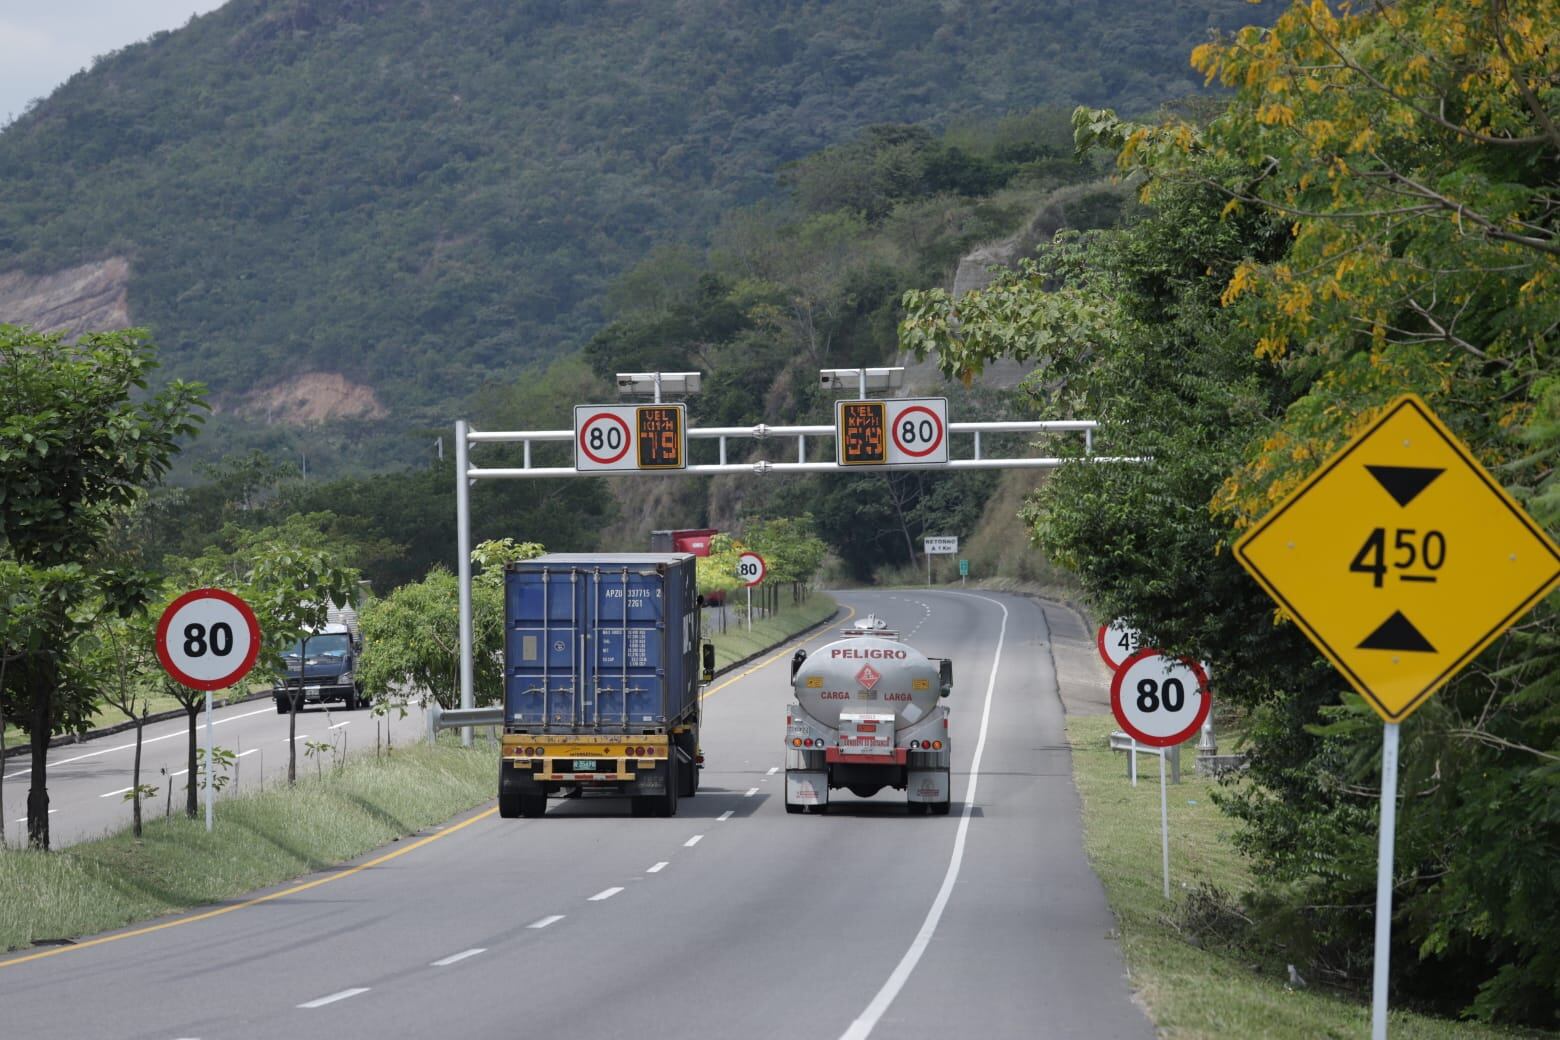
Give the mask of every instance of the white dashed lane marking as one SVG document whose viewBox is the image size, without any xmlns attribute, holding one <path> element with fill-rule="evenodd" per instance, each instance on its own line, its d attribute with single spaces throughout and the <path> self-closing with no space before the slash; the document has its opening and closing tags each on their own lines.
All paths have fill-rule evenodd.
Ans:
<svg viewBox="0 0 1560 1040">
<path fill-rule="evenodd" d="M 473 948 L 449 956 L 431 963 L 431 966 L 441 967 L 451 965 L 474 956 L 476 956 L 486 952 L 486 948 Z"/>
<path fill-rule="evenodd" d="M 301 1009 L 311 1009 L 320 1007 L 358 995 L 370 991 L 367 987 L 348 989 L 308 1002 L 296 1006 Z"/>
<path fill-rule="evenodd" d="M 646 870 L 646 873 L 657 873 L 663 870 L 667 866 L 669 865 L 667 861 L 662 861 L 655 864 Z"/>
<path fill-rule="evenodd" d="M 752 787 L 746 791 L 744 797 L 751 797 L 757 794 L 760 789 L 756 787 Z"/>
<path fill-rule="evenodd" d="M 602 901 L 610 898 L 623 891 L 622 886 L 608 888 L 590 897 L 588 901 Z"/>
<path fill-rule="evenodd" d="M 526 926 L 531 929 L 543 929 L 563 919 L 565 915 L 551 915 L 538 920 Z"/>
<path fill-rule="evenodd" d="M 700 834 L 691 837 L 684 843 L 684 847 L 692 847 L 698 844 L 702 839 L 704 835 Z"/>
<path fill-rule="evenodd" d="M 767 775 L 774 775 L 778 770 L 779 766 L 773 766 L 767 771 Z"/>
<path fill-rule="evenodd" d="M 734 810 L 727 810 L 720 815 L 717 819 L 717 822 L 724 822 L 734 815 Z"/>
</svg>

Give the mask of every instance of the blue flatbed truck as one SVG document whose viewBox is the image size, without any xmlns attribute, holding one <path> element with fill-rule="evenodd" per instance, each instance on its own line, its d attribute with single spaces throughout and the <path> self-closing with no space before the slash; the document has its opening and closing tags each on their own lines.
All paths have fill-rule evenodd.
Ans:
<svg viewBox="0 0 1560 1040">
<path fill-rule="evenodd" d="M 713 677 L 713 647 L 702 642 L 694 556 L 683 553 L 627 553 L 623 554 L 551 554 L 507 565 L 505 577 L 505 690 L 498 804 L 502 818 L 541 817 L 548 797 L 589 793 L 628 796 L 634 816 L 674 816 L 679 799 L 695 795 L 701 758 L 699 739 L 702 684 Z"/>
</svg>

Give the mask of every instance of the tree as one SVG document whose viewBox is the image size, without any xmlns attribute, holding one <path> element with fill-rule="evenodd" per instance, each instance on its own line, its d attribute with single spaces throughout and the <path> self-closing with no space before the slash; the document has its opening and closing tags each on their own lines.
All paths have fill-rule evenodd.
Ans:
<svg viewBox="0 0 1560 1040">
<path fill-rule="evenodd" d="M 410 696 L 430 696 L 445 709 L 459 706 L 459 615 L 458 580 L 447 569 L 435 566 L 421 582 L 404 585 L 367 607 L 361 617 L 365 645 L 360 676 L 378 711 L 390 710 Z M 480 543 L 471 553 L 477 568 L 472 587 L 474 697 L 479 706 L 503 701 L 504 624 L 504 576 L 506 563 L 540 556 L 545 550 L 539 543 L 499 539 Z"/>
<path fill-rule="evenodd" d="M 156 788 L 144 788 L 141 782 L 142 740 L 151 694 L 163 673 L 155 649 L 156 621 L 144 611 L 125 617 L 112 616 L 101 619 L 88 636 L 77 640 L 69 667 L 84 682 L 96 689 L 102 701 L 120 711 L 135 727 L 135 741 L 131 789 L 125 796 L 132 804 L 132 830 L 136 838 L 142 837 L 142 798 L 156 793 Z"/>
<path fill-rule="evenodd" d="M 36 594 L 28 638 L 5 649 L 26 689 L 19 698 L 26 710 L 17 720 L 32 742 L 32 771 L 28 802 L 28 841 L 37 848 L 48 848 L 47 743 L 53 733 L 79 724 L 90 714 L 90 690 L 64 690 L 59 683 L 61 665 L 72 643 L 91 624 L 93 604 L 106 613 L 129 614 L 146 602 L 151 583 L 144 573 L 100 563 L 118 512 L 166 471 L 181 438 L 194 434 L 203 405 L 199 385 L 176 381 L 149 392 L 147 380 L 156 366 L 154 348 L 143 330 L 88 334 L 69 345 L 60 337 L 0 324 L 0 556 L 29 571 Z"/>
<path fill-rule="evenodd" d="M 1379 725 L 1360 700 L 1237 572 L 1227 553 L 1233 539 L 1404 388 L 1422 393 L 1514 495 L 1553 519 L 1557 434 L 1553 344 L 1560 317 L 1556 226 L 1560 165 L 1552 55 L 1560 41 L 1560 11 L 1547 4 L 1505 1 L 1461 7 L 1407 0 L 1341 13 L 1322 3 L 1295 4 L 1271 30 L 1252 28 L 1196 52 L 1198 66 L 1236 88 L 1232 103 L 1204 127 L 1172 116 L 1157 124 L 1129 124 L 1106 112 L 1077 112 L 1078 141 L 1110 145 L 1154 215 L 976 299 L 910 301 L 906 341 L 942 350 L 944 367 L 963 372 L 1007 351 L 1060 360 L 1057 409 L 1087 405 L 1114 417 L 1107 443 L 1156 460 L 1127 472 L 1068 466 L 1029 510 L 1040 541 L 1076 568 L 1100 610 L 1122 613 L 1167 646 L 1214 659 L 1223 701 L 1243 710 L 1251 755 L 1250 783 L 1221 797 L 1258 869 L 1246 911 L 1286 954 L 1345 984 L 1368 976 L 1372 922 L 1352 908 L 1371 903 Z M 1406 722 L 1395 897 L 1393 984 L 1402 993 L 1473 1016 L 1551 1024 L 1560 993 L 1560 896 L 1551 873 L 1560 851 L 1560 805 L 1553 796 L 1560 737 L 1556 713 L 1557 610 L 1546 602 Z M 1098 272 L 1133 272 L 1125 291 L 1109 292 Z M 1128 392 L 1112 403 L 1113 379 Z"/>
</svg>

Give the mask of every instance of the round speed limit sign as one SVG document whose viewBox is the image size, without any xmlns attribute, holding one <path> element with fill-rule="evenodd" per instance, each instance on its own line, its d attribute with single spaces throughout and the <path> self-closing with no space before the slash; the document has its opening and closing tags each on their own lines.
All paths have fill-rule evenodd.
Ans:
<svg viewBox="0 0 1560 1040">
<path fill-rule="evenodd" d="M 763 580 L 767 572 L 767 566 L 762 556 L 754 552 L 745 552 L 738 558 L 737 571 L 737 576 L 745 585 L 751 587 L 760 584 Z"/>
<path fill-rule="evenodd" d="M 1101 625 L 1097 632 L 1096 644 L 1101 657 L 1114 673 L 1126 660 L 1139 650 L 1140 637 L 1137 631 L 1118 618 L 1114 620 L 1108 625 Z"/>
<path fill-rule="evenodd" d="M 230 686 L 247 674 L 253 665 L 260 647 L 260 630 L 254 611 L 240 598 L 227 590 L 206 588 L 185 593 L 168 606 L 160 618 L 156 632 L 156 649 L 160 662 L 171 677 L 184 686 L 201 690 L 215 690 Z"/>
<path fill-rule="evenodd" d="M 1155 747 L 1169 747 L 1183 742 L 1196 734 L 1206 719 L 1211 706 L 1211 696 L 1206 671 L 1199 663 L 1185 658 L 1170 658 L 1152 648 L 1133 653 L 1117 670 L 1111 684 L 1111 706 L 1118 723 L 1137 742 Z"/>
</svg>

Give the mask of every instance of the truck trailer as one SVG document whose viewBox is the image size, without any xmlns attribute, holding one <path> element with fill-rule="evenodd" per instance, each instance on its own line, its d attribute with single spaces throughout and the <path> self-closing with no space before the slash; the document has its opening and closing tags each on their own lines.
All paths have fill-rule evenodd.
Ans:
<svg viewBox="0 0 1560 1040">
<path fill-rule="evenodd" d="M 832 790 L 847 789 L 860 798 L 872 797 L 885 787 L 905 790 L 910 813 L 947 815 L 951 798 L 951 748 L 947 707 L 939 702 L 952 692 L 952 661 L 928 657 L 902 642 L 875 617 L 870 617 L 811 655 L 799 649 L 793 657 L 791 673 L 794 702 L 787 706 L 785 802 L 787 813 L 827 812 Z"/>
<path fill-rule="evenodd" d="M 551 554 L 508 564 L 505 575 L 504 717 L 498 798 L 501 817 L 540 817 L 549 796 L 601 794 L 629 796 L 634 816 L 675 816 L 679 799 L 693 796 L 698 788 L 701 684 L 713 678 L 713 647 L 702 642 L 694 555 L 683 553 Z"/>
</svg>

